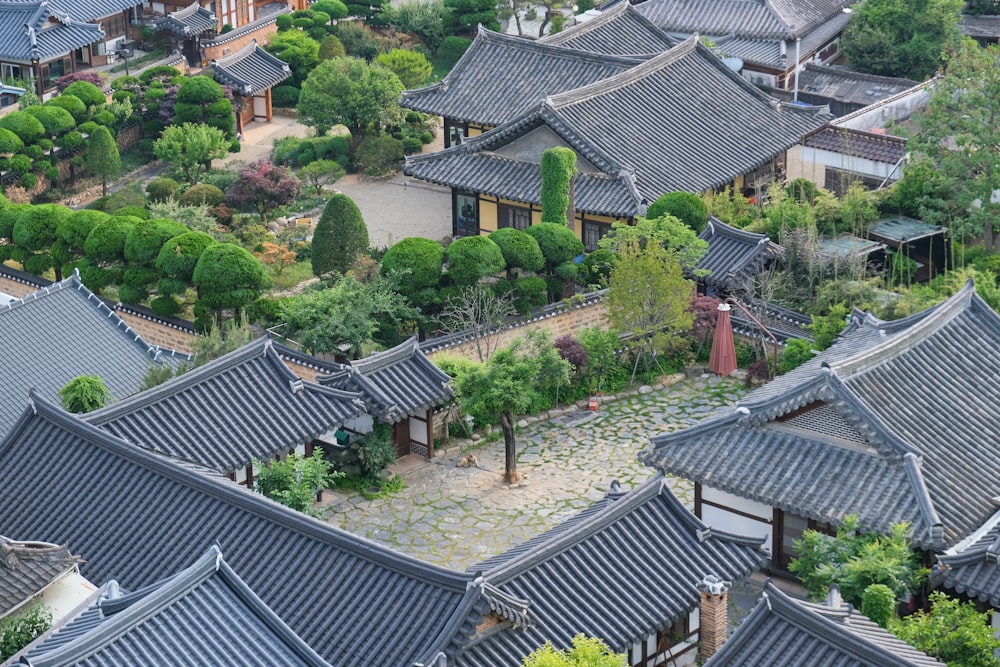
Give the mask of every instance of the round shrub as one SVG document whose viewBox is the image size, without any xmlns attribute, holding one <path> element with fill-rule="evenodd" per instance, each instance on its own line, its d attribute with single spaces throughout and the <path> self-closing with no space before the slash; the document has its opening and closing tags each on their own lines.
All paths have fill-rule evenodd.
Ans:
<svg viewBox="0 0 1000 667">
<path fill-rule="evenodd" d="M 515 280 L 514 287 L 514 294 L 515 296 L 514 305 L 518 312 L 522 314 L 527 314 L 534 308 L 540 307 L 545 305 L 547 300 L 547 286 L 544 279 L 537 277 L 526 277 Z"/>
<path fill-rule="evenodd" d="M 389 136 L 382 135 L 377 137 L 366 137 L 359 146 L 355 158 L 358 169 L 370 176 L 380 176 L 388 174 L 396 170 L 404 159 L 404 152 L 402 142 Z"/>
<path fill-rule="evenodd" d="M 455 65 L 472 43 L 470 39 L 454 36 L 449 36 L 443 40 L 438 50 L 436 61 L 437 66 L 445 70 L 449 70 Z"/>
<path fill-rule="evenodd" d="M 84 134 L 90 135 L 97 129 L 98 125 L 95 121 L 87 121 L 80 124 L 77 129 Z"/>
<path fill-rule="evenodd" d="M 157 270 L 169 278 L 186 283 L 191 281 L 199 258 L 204 250 L 217 242 L 209 234 L 202 232 L 186 232 L 165 241 L 162 246 L 157 256 L 155 265 Z"/>
<path fill-rule="evenodd" d="M 618 255 L 606 249 L 599 249 L 588 254 L 582 263 L 581 277 L 587 284 L 604 286 L 608 284 L 611 271 L 617 261 Z"/>
<path fill-rule="evenodd" d="M 57 239 L 56 231 L 59 223 L 72 213 L 71 209 L 53 204 L 40 204 L 32 207 L 22 212 L 17 218 L 13 227 L 13 240 L 16 245 L 33 252 L 48 250 Z"/>
<path fill-rule="evenodd" d="M 432 132 L 424 130 L 418 135 L 420 140 L 422 144 L 431 144 L 434 140 L 434 136 Z"/>
<path fill-rule="evenodd" d="M 20 138 L 13 132 L 4 128 L 0 128 L 0 154 L 10 154 L 15 153 L 23 149 L 24 144 Z"/>
<path fill-rule="evenodd" d="M 146 191 L 148 199 L 152 202 L 162 202 L 175 195 L 179 187 L 178 182 L 173 179 L 165 177 L 156 177 L 147 184 Z"/>
<path fill-rule="evenodd" d="M 489 238 L 499 246 L 508 269 L 519 268 L 533 272 L 541 270 L 544 265 L 544 258 L 536 240 L 524 231 L 512 228 L 502 228 L 490 234 Z"/>
<path fill-rule="evenodd" d="M 76 127 L 76 122 L 70 112 L 63 108 L 57 106 L 39 105 L 35 105 L 27 108 L 25 112 L 36 118 L 43 126 L 45 130 L 45 134 L 50 137 L 60 135 L 71 130 Z"/>
<path fill-rule="evenodd" d="M 68 86 L 62 93 L 61 96 L 70 95 L 76 97 L 87 107 L 97 107 L 106 103 L 106 98 L 102 90 L 92 83 L 85 81 L 76 81 Z"/>
<path fill-rule="evenodd" d="M 58 144 L 59 146 L 67 150 L 71 151 L 82 146 L 85 140 L 82 134 L 78 130 L 73 130 L 60 137 Z"/>
<path fill-rule="evenodd" d="M 141 208 L 145 208 L 146 204 L 145 196 L 141 192 L 130 189 L 124 189 L 115 193 L 108 198 L 107 207 L 107 212 L 115 212 L 123 208 L 132 206 Z"/>
<path fill-rule="evenodd" d="M 115 117 L 112 112 L 105 110 L 97 111 L 93 116 L 93 120 L 99 125 L 107 127 L 111 127 L 115 121 Z"/>
<path fill-rule="evenodd" d="M 541 223 L 530 227 L 525 231 L 534 238 L 538 244 L 545 260 L 546 267 L 552 270 L 557 266 L 567 262 L 584 253 L 583 243 L 576 236 L 574 232 L 564 225 L 556 223 Z"/>
<path fill-rule="evenodd" d="M 86 209 L 70 213 L 58 224 L 56 232 L 58 238 L 69 248 L 78 251 L 83 251 L 85 242 L 93 228 L 109 219 L 109 215 L 103 212 Z"/>
<path fill-rule="evenodd" d="M 150 213 L 148 209 L 143 206 L 128 205 L 120 208 L 114 211 L 115 215 L 120 216 L 127 216 L 136 217 L 144 221 L 150 219 Z"/>
<path fill-rule="evenodd" d="M 345 3 L 338 0 L 320 0 L 311 6 L 315 13 L 321 13 L 331 17 L 327 20 L 348 18 L 349 11 Z"/>
<path fill-rule="evenodd" d="M 279 85 L 272 89 L 272 103 L 274 107 L 289 108 L 293 108 L 297 106 L 299 97 L 301 91 L 298 87 L 291 85 Z"/>
<path fill-rule="evenodd" d="M 176 68 L 169 66 L 156 66 L 143 71 L 138 77 L 141 82 L 145 84 L 150 84 L 155 80 L 159 82 L 169 82 L 181 76 L 181 72 Z"/>
<path fill-rule="evenodd" d="M 183 224 L 169 219 L 151 219 L 144 220 L 132 228 L 126 238 L 124 249 L 124 256 L 127 261 L 135 263 L 153 263 L 157 258 L 166 241 L 189 231 Z"/>
<path fill-rule="evenodd" d="M 277 17 L 276 22 L 277 30 L 280 31 L 290 30 L 294 27 L 293 18 L 289 14 L 284 14 Z"/>
<path fill-rule="evenodd" d="M 448 277 L 455 285 L 464 286 L 475 284 L 484 277 L 496 275 L 506 267 L 500 247 L 488 237 L 479 235 L 460 238 L 451 243 L 446 250 L 446 257 L 448 264 Z"/>
<path fill-rule="evenodd" d="M 419 138 L 415 137 L 404 137 L 401 142 L 403 147 L 404 154 L 407 155 L 417 154 L 421 152 L 423 147 L 423 144 Z"/>
<path fill-rule="evenodd" d="M 327 60 L 346 56 L 346 52 L 342 43 L 339 38 L 334 35 L 328 35 L 321 40 L 318 56 L 319 60 Z"/>
<path fill-rule="evenodd" d="M 199 183 L 187 189 L 180 198 L 180 204 L 187 206 L 196 206 L 204 204 L 211 206 L 217 206 L 223 203 L 225 199 L 225 194 L 221 189 L 213 185 Z"/>
<path fill-rule="evenodd" d="M 54 142 L 50 139 L 45 136 L 37 141 L 35 145 L 44 153 L 51 151 L 54 146 Z"/>
<path fill-rule="evenodd" d="M 234 308 L 239 309 L 253 302 L 259 295 L 260 287 L 266 285 L 268 281 L 263 267 L 257 258 L 241 247 L 233 244 L 221 243 L 207 247 L 202 253 L 193 273 L 193 280 L 199 291 L 199 303 L 212 309 Z"/>
<path fill-rule="evenodd" d="M 383 276 L 397 277 L 400 284 L 400 290 L 406 295 L 412 294 L 424 289 L 437 287 L 440 281 L 445 250 L 439 243 L 424 238 L 410 237 L 401 240 L 388 249 L 382 259 L 380 271 Z"/>
<path fill-rule="evenodd" d="M 43 155 L 43 150 L 39 144 L 45 139 L 38 139 L 33 143 L 25 146 L 21 152 L 33 160 L 38 159 Z"/>
<path fill-rule="evenodd" d="M 13 231 L 15 223 L 20 215 L 32 207 L 30 204 L 11 204 L 0 209 L 0 238 L 7 239 L 13 241 Z"/>
<path fill-rule="evenodd" d="M 25 174 L 31 170 L 32 166 L 32 160 L 26 155 L 20 154 L 12 157 L 9 161 L 9 169 L 17 174 Z"/>
<path fill-rule="evenodd" d="M 353 264 L 359 254 L 368 251 L 369 239 L 367 228 L 360 210 L 350 198 L 342 194 L 334 194 L 326 205 L 315 229 L 312 244 L 312 269 L 315 276 L 322 276 L 331 272 L 345 273 Z"/>
<path fill-rule="evenodd" d="M 701 232 L 705 228 L 708 218 L 707 207 L 701 199 L 693 194 L 685 192 L 673 192 L 661 196 L 647 209 L 646 218 L 653 219 L 669 214 L 677 218 L 697 233 Z"/>
<path fill-rule="evenodd" d="M 138 97 L 135 92 L 128 90 L 117 90 L 112 93 L 112 101 L 120 103 L 127 100 L 132 104 L 133 108 L 138 104 Z"/>
<path fill-rule="evenodd" d="M 124 252 L 125 242 L 129 232 L 137 225 L 142 223 L 141 219 L 129 216 L 113 216 L 95 226 L 87 237 L 84 244 L 84 250 L 86 257 L 96 264 L 120 262 L 124 259 Z"/>
<path fill-rule="evenodd" d="M 293 21 L 293 26 L 302 30 L 307 31 L 313 27 L 314 23 L 311 19 L 307 18 L 295 18 Z"/>
<path fill-rule="evenodd" d="M 68 95 L 64 93 L 45 103 L 45 106 L 50 106 L 59 107 L 69 112 L 77 123 L 83 121 L 87 114 L 87 107 L 80 99 L 74 95 Z"/>
<path fill-rule="evenodd" d="M 26 146 L 33 143 L 45 135 L 45 128 L 39 120 L 24 111 L 14 111 L 0 117 L 0 127 L 12 131 Z"/>
</svg>

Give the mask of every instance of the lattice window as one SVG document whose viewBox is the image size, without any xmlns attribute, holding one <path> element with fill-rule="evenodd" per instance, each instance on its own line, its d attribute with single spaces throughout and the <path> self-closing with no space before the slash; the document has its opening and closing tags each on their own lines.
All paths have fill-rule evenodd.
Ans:
<svg viewBox="0 0 1000 667">
<path fill-rule="evenodd" d="M 784 424 L 805 430 L 861 444 L 867 444 L 864 436 L 829 404 L 822 403 L 815 407 L 783 420 Z"/>
</svg>

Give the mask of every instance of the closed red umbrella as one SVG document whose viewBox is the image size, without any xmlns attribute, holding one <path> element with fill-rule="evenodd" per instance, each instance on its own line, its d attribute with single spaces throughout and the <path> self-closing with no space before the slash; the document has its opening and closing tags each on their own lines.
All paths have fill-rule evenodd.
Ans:
<svg viewBox="0 0 1000 667">
<path fill-rule="evenodd" d="M 725 303 L 720 303 L 718 307 L 718 315 L 709 364 L 709 370 L 717 375 L 727 376 L 737 368 L 736 357 L 730 315 L 731 306 Z"/>
</svg>

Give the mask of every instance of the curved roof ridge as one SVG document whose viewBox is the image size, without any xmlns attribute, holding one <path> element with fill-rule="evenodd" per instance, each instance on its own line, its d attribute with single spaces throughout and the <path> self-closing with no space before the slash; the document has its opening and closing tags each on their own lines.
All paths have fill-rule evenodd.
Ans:
<svg viewBox="0 0 1000 667">
<path fill-rule="evenodd" d="M 253 54 L 275 65 L 283 68 L 287 71 L 290 71 L 290 65 L 276 56 L 268 52 L 259 45 L 256 39 L 252 39 L 247 46 L 230 55 L 215 59 L 213 63 L 218 66 L 223 67 L 239 61 Z"/>
<path fill-rule="evenodd" d="M 548 98 L 539 105 L 540 119 L 568 143 L 574 150 L 596 166 L 605 174 L 622 176 L 624 172 L 634 177 L 634 169 L 622 164 L 584 134 L 580 132 L 566 119 L 559 113 L 559 109 Z"/>
<path fill-rule="evenodd" d="M 570 41 L 579 35 L 588 33 L 615 21 L 627 14 L 632 18 L 638 21 L 652 33 L 659 37 L 667 44 L 675 44 L 678 40 L 658 26 L 642 13 L 637 11 L 630 2 L 620 2 L 606 10 L 600 12 L 600 15 L 584 22 L 580 22 L 566 30 L 540 38 L 538 42 L 556 45 L 561 45 L 565 42 Z"/>
<path fill-rule="evenodd" d="M 848 377 L 868 370 L 875 365 L 896 357 L 922 343 L 954 319 L 969 309 L 977 297 L 973 281 L 970 279 L 955 295 L 922 313 L 918 313 L 921 317 L 910 320 L 912 324 L 904 328 L 898 320 L 895 326 L 880 327 L 895 332 L 905 331 L 905 335 L 892 337 L 843 360 L 830 362 L 830 366 L 838 373 Z M 993 312 L 993 318 L 1000 323 L 1000 316 Z"/>
<path fill-rule="evenodd" d="M 389 349 L 377 352 L 362 359 L 351 361 L 350 365 L 362 374 L 378 371 L 404 360 L 413 358 L 415 354 L 420 354 L 417 334 L 414 335 L 401 343 Z"/>
<path fill-rule="evenodd" d="M 705 432 L 732 425 L 750 413 L 740 412 L 740 405 L 730 406 L 731 411 L 710 416 L 694 425 L 658 435 L 649 438 L 649 444 L 645 450 L 639 454 L 639 458 L 648 465 L 656 465 L 652 461 L 655 454 L 655 450 L 658 445 L 667 443 L 676 440 L 684 440 Z"/>
<path fill-rule="evenodd" d="M 703 230 L 702 235 L 707 233 L 724 235 L 729 237 L 754 243 L 758 243 L 762 241 L 770 241 L 769 235 L 762 233 L 754 233 L 728 224 L 714 216 L 709 216 L 705 230 Z"/>
<path fill-rule="evenodd" d="M 592 61 L 601 64 L 614 63 L 627 64 L 637 64 L 650 54 L 619 55 L 599 53 L 566 47 L 556 43 L 552 43 L 544 40 L 532 39 L 492 31 L 480 25 L 476 40 L 481 39 L 487 43 L 508 45 L 527 51 L 543 53 L 551 57 L 562 57 L 574 60 Z M 455 71 L 454 67 L 448 76 Z"/>
<path fill-rule="evenodd" d="M 199 1 L 195 0 L 192 4 L 184 8 L 167 13 L 167 18 L 182 19 L 191 16 L 197 13 L 202 7 Z M 211 10 L 205 10 L 209 13 L 214 14 Z"/>
<path fill-rule="evenodd" d="M 465 591 L 472 580 L 471 576 L 444 568 L 392 550 L 378 543 L 345 531 L 279 504 L 259 494 L 252 493 L 234 484 L 224 484 L 213 478 L 177 464 L 163 456 L 156 454 L 110 434 L 80 418 L 64 411 L 33 390 L 28 405 L 23 415 L 0 444 L 0 455 L 14 444 L 20 434 L 31 420 L 40 418 L 116 456 L 123 458 L 183 485 L 196 489 L 223 502 L 236 506 L 251 514 L 263 517 L 288 529 L 335 546 L 357 557 L 406 575 L 458 591 Z"/>
</svg>

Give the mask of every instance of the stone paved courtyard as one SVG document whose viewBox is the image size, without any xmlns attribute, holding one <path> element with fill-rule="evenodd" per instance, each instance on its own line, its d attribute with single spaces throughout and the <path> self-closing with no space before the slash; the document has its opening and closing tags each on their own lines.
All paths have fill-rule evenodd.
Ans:
<svg viewBox="0 0 1000 667">
<path fill-rule="evenodd" d="M 458 468 L 456 463 L 459 453 L 431 461 L 405 474 L 406 488 L 387 499 L 366 500 L 358 494 L 337 500 L 323 510 L 325 519 L 340 527 L 438 565 L 462 570 L 539 534 L 601 498 L 616 478 L 626 490 L 649 478 L 655 471 L 638 463 L 637 454 L 646 446 L 648 437 L 695 423 L 717 408 L 733 403 L 746 392 L 741 382 L 704 375 L 644 394 L 635 394 L 604 405 L 596 412 L 584 411 L 533 423 L 518 429 L 518 469 L 525 480 L 511 489 L 501 482 L 504 460 L 502 437 L 472 450 L 479 459 L 479 468 Z M 672 488 L 684 502 L 693 503 L 691 485 L 677 481 Z"/>
</svg>

